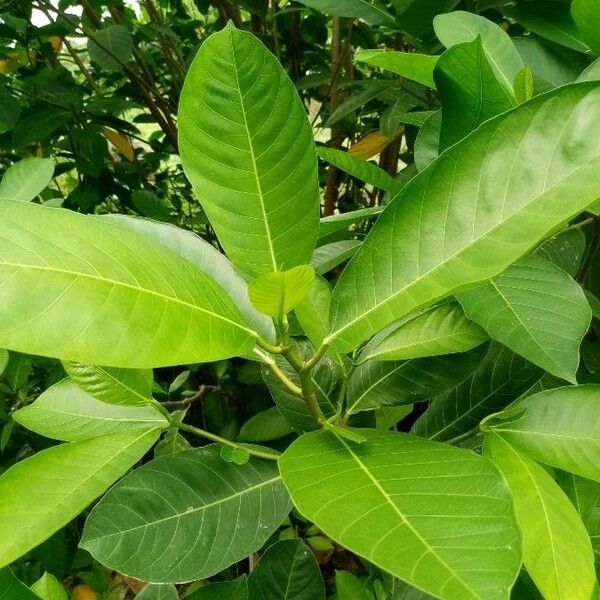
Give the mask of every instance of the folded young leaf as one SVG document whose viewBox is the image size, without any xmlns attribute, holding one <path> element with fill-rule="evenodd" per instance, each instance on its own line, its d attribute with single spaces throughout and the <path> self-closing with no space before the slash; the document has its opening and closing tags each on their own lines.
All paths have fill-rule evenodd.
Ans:
<svg viewBox="0 0 600 600">
<path fill-rule="evenodd" d="M 120 477 L 148 451 L 158 438 L 159 428 L 149 430 L 120 432 L 85 440 L 54 446 L 17 463 L 0 476 L 0 567 L 5 566 L 35 547 L 73 519 Z"/>
<path fill-rule="evenodd" d="M 24 407 L 13 413 L 13 419 L 28 429 L 46 437 L 63 441 L 79 441 L 121 431 L 146 430 L 156 428 L 165 429 L 169 424 L 168 420 L 153 406 L 133 406 L 108 404 L 97 399 L 82 389 L 73 381 L 65 379 L 44 391 L 35 402 Z"/>
<path fill-rule="evenodd" d="M 513 402 L 534 385 L 542 376 L 543 372 L 536 366 L 498 344 L 491 343 L 485 356 L 473 373 L 456 385 L 445 390 L 440 394 L 433 396 L 431 404 L 426 411 L 416 422 L 411 431 L 418 435 L 440 441 L 444 441 L 463 434 L 476 427 L 482 419 Z"/>
<path fill-rule="evenodd" d="M 520 453 L 498 435 L 490 434 L 485 439 L 485 453 L 491 457 L 502 472 L 511 490 L 518 523 L 522 536 L 524 566 L 544 597 L 559 600 L 571 600 L 575 598 L 590 598 L 596 581 L 592 548 L 584 526 L 575 509 L 553 478 L 539 465 L 527 456 Z"/>
<path fill-rule="evenodd" d="M 500 413 L 497 420 L 492 418 L 487 426 L 514 446 L 539 461 L 600 482 L 600 385 L 572 386 L 543 391 L 527 397 L 519 401 L 504 418 L 504 414 Z"/>
<path fill-rule="evenodd" d="M 182 92 L 179 109 L 179 139 L 182 164 L 228 256 L 239 270 L 252 277 L 271 271 L 286 270 L 309 261 L 314 247 L 318 229 L 319 201 L 316 154 L 312 131 L 305 110 L 291 81 L 278 61 L 255 36 L 230 25 L 209 37 L 202 45 L 188 72 Z"/>
<path fill-rule="evenodd" d="M 21 160 L 10 167 L 6 171 L 0 182 L 0 198 L 9 198 L 14 200 L 29 201 L 33 200 L 45 189 L 52 179 L 54 174 L 55 164 L 51 159 L 33 157 Z"/>
<path fill-rule="evenodd" d="M 438 57 L 421 54 L 395 51 L 367 50 L 363 50 L 356 53 L 354 60 L 358 62 L 364 62 L 372 66 L 377 66 L 401 76 L 404 78 L 420 83 L 435 90 L 436 84 L 433 77 L 433 73 Z"/>
<path fill-rule="evenodd" d="M 579 366 L 579 347 L 591 321 L 591 309 L 582 288 L 564 271 L 542 256 L 530 255 L 513 264 L 505 271 L 482 285 L 456 295 L 468 318 L 482 326 L 490 336 L 557 377 L 575 383 L 577 370 Z"/>
<path fill-rule="evenodd" d="M 460 305 L 456 302 L 450 302 L 432 308 L 400 325 L 376 344 L 369 343 L 360 356 L 361 361 L 370 359 L 377 360 L 402 360 L 463 352 L 473 349 L 489 339 L 484 330 L 478 325 L 466 317 Z"/>
<path fill-rule="evenodd" d="M 434 76 L 442 104 L 442 125 L 440 139 L 440 152 L 462 139 L 485 121 L 514 107 L 517 103 L 513 91 L 512 84 L 507 84 L 497 77 L 480 36 L 472 41 L 461 43 L 450 48 L 443 53 L 437 62 L 434 72 Z"/>
<path fill-rule="evenodd" d="M 119 367 L 142 368 L 216 360 L 251 352 L 257 334 L 245 324 L 242 316 L 229 296 L 208 276 L 168 249 L 154 244 L 132 232 L 123 236 L 123 228 L 115 223 L 61 209 L 48 208 L 33 204 L 7 200 L 0 203 L 0 278 L 3 300 L 0 310 L 0 347 L 73 361 Z"/>
<path fill-rule="evenodd" d="M 304 435 L 291 445 L 279 460 L 281 474 L 298 510 L 337 542 L 381 568 L 423 590 L 446 600 L 505 600 L 519 571 L 521 560 L 520 543 L 509 493 L 500 474 L 490 461 L 472 452 L 435 443 L 406 434 L 368 430 L 356 430 L 368 440 L 361 444 L 353 444 L 325 430 Z"/>
<path fill-rule="evenodd" d="M 290 509 L 289 498 L 282 484 L 276 462 L 254 458 L 242 465 L 226 462 L 220 457 L 220 445 L 211 445 L 157 458 L 133 472 L 113 487 L 93 509 L 86 523 L 81 545 L 104 565 L 139 579 L 159 583 L 180 583 L 209 577 L 260 549 L 281 523 Z"/>
<path fill-rule="evenodd" d="M 569 86 L 536 98 L 485 123 L 465 139 L 447 150 L 424 171 L 414 178 L 388 206 L 341 277 L 333 293 L 331 307 L 331 331 L 326 341 L 338 351 L 349 351 L 390 323 L 474 283 L 497 275 L 558 227 L 583 210 L 600 196 L 600 86 L 588 83 Z"/>
<path fill-rule="evenodd" d="M 248 579 L 249 592 L 252 600 L 324 600 L 325 594 L 323 579 L 318 565 L 313 554 L 301 539 L 283 540 L 271 545 L 261 557 Z"/>
</svg>

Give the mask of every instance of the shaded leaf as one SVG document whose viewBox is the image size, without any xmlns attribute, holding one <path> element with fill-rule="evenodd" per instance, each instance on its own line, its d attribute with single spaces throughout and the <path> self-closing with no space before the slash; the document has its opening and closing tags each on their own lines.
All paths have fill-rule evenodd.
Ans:
<svg viewBox="0 0 600 600">
<path fill-rule="evenodd" d="M 395 51 L 367 50 L 360 50 L 355 55 L 354 60 L 358 62 L 363 62 L 372 66 L 376 66 L 401 76 L 402 77 L 422 84 L 430 88 L 436 89 L 436 84 L 433 77 L 433 73 L 438 57 L 421 54 Z"/>
</svg>

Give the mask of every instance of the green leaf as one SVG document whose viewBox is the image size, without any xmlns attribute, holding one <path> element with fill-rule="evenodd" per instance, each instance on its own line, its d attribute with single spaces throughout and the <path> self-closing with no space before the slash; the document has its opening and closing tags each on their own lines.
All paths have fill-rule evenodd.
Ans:
<svg viewBox="0 0 600 600">
<path fill-rule="evenodd" d="M 416 167 L 420 171 L 424 170 L 438 157 L 440 148 L 440 136 L 442 124 L 442 111 L 438 110 L 426 118 L 419 130 L 414 145 L 414 159 Z"/>
<path fill-rule="evenodd" d="M 360 241 L 355 239 L 333 242 L 316 248 L 310 263 L 318 275 L 323 275 L 337 267 L 353 256 L 361 245 Z"/>
<path fill-rule="evenodd" d="M 420 83 L 435 90 L 436 84 L 433 78 L 433 74 L 434 68 L 439 57 L 415 53 L 392 51 L 370 50 L 362 50 L 355 54 L 354 60 L 358 62 L 363 62 L 372 66 L 376 66 L 401 76 L 406 79 Z"/>
<path fill-rule="evenodd" d="M 306 335 L 315 347 L 319 347 L 329 331 L 329 311 L 331 295 L 331 289 L 328 282 L 321 277 L 316 277 L 312 287 L 307 297 L 302 300 L 295 308 L 295 314 Z"/>
<path fill-rule="evenodd" d="M 483 418 L 505 407 L 523 394 L 541 378 L 543 372 L 537 367 L 498 344 L 492 343 L 482 361 L 474 372 L 455 385 L 434 396 L 428 409 L 416 422 L 411 431 L 418 435 L 441 441 L 447 440 L 465 433 L 477 426 Z"/>
<path fill-rule="evenodd" d="M 21 160 L 7 169 L 0 183 L 0 197 L 15 200 L 19 200 L 28 202 L 36 198 L 47 186 L 53 178 L 55 165 L 53 161 L 49 159 L 37 158 L 34 157 Z"/>
<path fill-rule="evenodd" d="M 428 441 L 407 434 L 358 430 L 368 441 L 356 446 L 326 431 L 305 434 L 290 446 L 279 460 L 280 471 L 297 509 L 330 537 L 348 549 L 394 575 L 434 595 L 450 600 L 506 598 L 520 567 L 520 545 L 509 494 L 500 475 L 490 461 L 471 452 Z"/>
<path fill-rule="evenodd" d="M 358 18 L 375 25 L 385 25 L 389 27 L 396 27 L 395 19 L 389 13 L 377 6 L 377 2 L 365 0 L 300 0 L 301 3 L 309 7 L 333 16 Z"/>
<path fill-rule="evenodd" d="M 528 67 L 524 67 L 517 75 L 514 82 L 514 94 L 518 103 L 521 103 L 531 99 L 534 94 L 534 78 L 532 70 Z"/>
<path fill-rule="evenodd" d="M 250 299 L 257 310 L 264 314 L 281 319 L 297 306 L 309 294 L 314 282 L 315 272 L 311 266 L 302 265 L 286 271 L 263 273 L 249 285 L 248 291 Z"/>
<path fill-rule="evenodd" d="M 429 39 L 433 33 L 433 20 L 436 15 L 450 11 L 457 6 L 461 0 L 393 0 L 393 3 L 399 15 L 398 20 L 400 25 L 403 30 L 416 37 L 422 39 Z"/>
<path fill-rule="evenodd" d="M 0 569 L 0 600 L 39 600 L 39 596 L 35 594 L 20 581 L 17 578 L 7 566 L 6 568 Z"/>
<path fill-rule="evenodd" d="M 583 40 L 596 55 L 600 55 L 600 32 L 598 28 L 599 8 L 597 0 L 573 0 L 571 7 L 571 13 L 574 21 Z"/>
<path fill-rule="evenodd" d="M 227 445 L 223 445 L 220 449 L 220 456 L 225 462 L 232 463 L 239 466 L 244 465 L 249 462 L 250 456 L 247 450 L 241 447 L 236 447 Z"/>
<path fill-rule="evenodd" d="M 385 406 L 392 406 L 417 402 L 438 394 L 464 380 L 473 372 L 481 360 L 483 348 L 478 348 L 466 354 L 422 358 L 399 362 L 367 361 L 354 370 L 349 380 L 348 389 L 348 412 L 352 414 Z"/>
<path fill-rule="evenodd" d="M 43 600 L 67 600 L 67 595 L 63 587 L 57 579 L 50 573 L 46 572 L 38 581 L 31 586 L 32 591 Z"/>
<path fill-rule="evenodd" d="M 304 108 L 292 83 L 276 58 L 252 35 L 228 25 L 224 30 L 211 36 L 203 43 L 190 68 L 182 92 L 179 109 L 179 128 L 181 160 L 186 174 L 196 191 L 224 249 L 236 267 L 249 276 L 255 277 L 265 272 L 285 270 L 308 263 L 314 247 L 318 228 L 319 206 L 316 154 L 312 131 Z"/>
<path fill-rule="evenodd" d="M 536 251 L 536 253 L 549 260 L 571 276 L 575 277 L 580 270 L 587 245 L 587 239 L 585 233 L 579 228 L 568 228 L 545 241 Z"/>
<path fill-rule="evenodd" d="M 346 96 L 339 106 L 333 112 L 325 122 L 323 126 L 330 128 L 339 123 L 363 107 L 370 101 L 382 95 L 384 92 L 389 91 L 389 82 L 377 80 L 368 80 L 362 83 L 357 91 Z M 319 152 L 319 148 L 317 148 L 317 153 Z"/>
<path fill-rule="evenodd" d="M 353 225 L 367 219 L 377 217 L 383 210 L 383 206 L 377 206 L 344 213 L 341 213 L 325 217 L 320 220 L 319 233 L 319 237 L 322 238 L 338 231 L 344 230 Z"/>
<path fill-rule="evenodd" d="M 14 465 L 0 476 L 0 565 L 6 566 L 48 538 L 80 513 L 145 454 L 158 438 L 158 428 L 153 430 L 120 432 L 86 440 L 55 446 L 42 451 Z"/>
<path fill-rule="evenodd" d="M 600 555 L 600 483 L 563 471 L 557 472 L 557 481 L 563 490 L 575 507 L 580 517 L 586 528 L 595 553 L 597 562 Z"/>
<path fill-rule="evenodd" d="M 323 579 L 318 565 L 313 554 L 302 540 L 283 540 L 271 545 L 261 557 L 248 579 L 251 600 L 325 600 L 325 595 Z"/>
<path fill-rule="evenodd" d="M 485 121 L 512 108 L 516 104 L 511 83 L 507 85 L 498 79 L 484 46 L 481 37 L 477 36 L 473 41 L 455 45 L 442 54 L 436 65 L 434 76 L 442 103 L 442 124 L 440 142 L 440 151 L 459 141 Z"/>
<path fill-rule="evenodd" d="M 348 152 L 324 147 L 318 147 L 317 152 L 318 156 L 345 172 L 357 178 L 382 190 L 392 192 L 398 189 L 398 182 L 384 170 L 371 162 L 360 158 Z"/>
<path fill-rule="evenodd" d="M 142 368 L 216 360 L 247 353 L 252 349 L 256 333 L 246 326 L 241 315 L 227 294 L 206 275 L 169 250 L 130 232 L 125 237 L 122 227 L 114 223 L 64 210 L 8 200 L 1 203 L 0 278 L 4 295 L 1 310 L 0 346 L 26 353 L 57 357 L 66 360 L 119 367 Z"/>
<path fill-rule="evenodd" d="M 500 26 L 486 18 L 470 12 L 457 10 L 446 14 L 436 16 L 433 22 L 436 34 L 441 43 L 448 48 L 467 42 L 473 42 L 476 38 L 480 37 L 485 56 L 499 80 L 507 90 L 511 90 L 515 79 L 524 66 L 523 61 L 515 47 L 511 38 Z"/>
<path fill-rule="evenodd" d="M 501 274 L 482 285 L 456 295 L 465 310 L 466 316 L 482 326 L 490 336 L 556 376 L 575 383 L 579 360 L 579 346 L 591 322 L 591 310 L 581 287 L 561 269 L 541 256 L 531 255 L 518 261 Z"/>
<path fill-rule="evenodd" d="M 229 260 L 212 245 L 194 233 L 171 225 L 150 220 L 122 215 L 111 215 L 98 218 L 110 220 L 137 233 L 152 242 L 162 244 L 194 265 L 215 281 L 227 292 L 245 318 L 247 323 L 258 332 L 267 340 L 274 340 L 275 332 L 272 320 L 256 311 L 248 296 L 248 285 L 244 278 L 237 272 Z"/>
<path fill-rule="evenodd" d="M 600 385 L 582 385 L 565 387 L 543 391 L 530 396 L 518 402 L 514 409 L 509 409 L 504 418 L 504 413 L 498 414 L 498 421 L 492 418 L 488 427 L 512 445 L 539 461 L 600 482 Z"/>
<path fill-rule="evenodd" d="M 575 598 L 590 598 L 595 582 L 593 555 L 591 544 L 581 520 L 573 506 L 550 475 L 530 458 L 518 452 L 498 435 L 486 435 L 485 451 L 494 461 L 502 472 L 511 490 L 518 522 L 523 536 L 523 562 L 528 572 L 545 598 L 564 600 Z"/>
<path fill-rule="evenodd" d="M 153 374 L 151 370 L 114 368 L 66 361 L 62 364 L 70 378 L 81 388 L 97 399 L 105 403 L 121 405 L 142 406 L 153 402 L 152 392 Z"/>
<path fill-rule="evenodd" d="M 588 66 L 577 78 L 576 81 L 596 81 L 600 80 L 600 59 L 596 59 L 593 63 Z"/>
<path fill-rule="evenodd" d="M 19 101 L 15 98 L 2 86 L 0 86 L 0 133 L 4 133 L 11 130 L 15 126 L 19 119 L 21 112 L 21 106 Z"/>
<path fill-rule="evenodd" d="M 274 406 L 253 415 L 241 428 L 238 437 L 238 441 L 259 442 L 266 442 L 274 440 L 290 435 L 293 431 L 281 414 L 278 408 Z"/>
<path fill-rule="evenodd" d="M 164 429 L 169 424 L 166 418 L 152 406 L 119 406 L 101 402 L 83 390 L 71 380 L 65 379 L 44 391 L 35 402 L 13 413 L 14 420 L 28 429 L 46 437 L 63 441 L 78 441 L 121 431 L 146 430 L 154 428 Z"/>
<path fill-rule="evenodd" d="M 135 596 L 135 600 L 179 600 L 179 595 L 175 586 L 170 584 L 166 585 L 156 584 L 148 584 Z"/>
<path fill-rule="evenodd" d="M 589 52 L 589 48 L 582 40 L 576 25 L 571 16 L 569 5 L 561 2 L 550 2 L 537 0 L 535 1 L 520 1 L 514 6 L 507 6 L 502 9 L 504 14 L 543 38 L 577 51 L 585 53 Z"/>
<path fill-rule="evenodd" d="M 218 444 L 157 458 L 133 472 L 114 486 L 94 508 L 87 520 L 81 544 L 102 564 L 139 579 L 159 583 L 177 583 L 210 577 L 259 549 L 279 526 L 290 509 L 289 501 L 274 461 L 253 458 L 242 466 L 223 461 Z"/>
<path fill-rule="evenodd" d="M 95 32 L 88 40 L 87 50 L 91 61 L 95 63 L 105 70 L 113 72 L 120 72 L 129 61 L 133 53 L 134 47 L 132 36 L 128 29 L 122 25 L 110 25 Z"/>
<path fill-rule="evenodd" d="M 394 329 L 377 344 L 369 344 L 360 357 L 361 361 L 370 359 L 379 360 L 402 360 L 463 352 L 470 350 L 485 342 L 489 338 L 484 330 L 472 321 L 466 318 L 460 305 L 454 301 L 431 308 L 399 325 Z"/>
<path fill-rule="evenodd" d="M 411 180 L 387 207 L 340 278 L 332 296 L 331 311 L 331 333 L 326 339 L 336 352 L 349 351 L 390 323 L 472 284 L 497 275 L 561 225 L 580 212 L 600 196 L 600 90 L 597 84 L 576 84 L 536 98 L 485 123 L 465 139 L 447 150 L 427 169 Z M 564 203 L 565 194 L 574 200 Z M 562 123 L 557 134 L 556 123 Z"/>
<path fill-rule="evenodd" d="M 132 193 L 131 199 L 134 206 L 142 215 L 160 221 L 168 222 L 172 220 L 171 212 L 172 210 L 167 201 L 160 198 L 153 192 L 145 190 L 137 190 Z"/>
<path fill-rule="evenodd" d="M 335 576 L 335 580 L 336 596 L 337 600 L 372 600 L 372 597 L 366 586 L 365 582 L 349 571 L 336 571 Z"/>
<path fill-rule="evenodd" d="M 215 583 L 199 589 L 187 596 L 184 600 L 223 600 L 227 597 L 227 600 L 249 600 L 247 578 L 245 574 L 235 580 Z"/>
</svg>

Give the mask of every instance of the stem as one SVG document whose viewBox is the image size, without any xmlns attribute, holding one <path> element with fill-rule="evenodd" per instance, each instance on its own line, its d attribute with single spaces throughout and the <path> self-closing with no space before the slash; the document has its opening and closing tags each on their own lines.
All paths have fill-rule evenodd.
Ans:
<svg viewBox="0 0 600 600">
<path fill-rule="evenodd" d="M 316 366 L 326 352 L 328 348 L 328 343 L 322 343 L 313 356 L 309 360 L 304 363 L 303 368 L 309 370 Z"/>
<path fill-rule="evenodd" d="M 204 430 L 184 423 L 180 423 L 175 421 L 171 421 L 172 425 L 181 430 L 186 431 L 199 437 L 210 440 L 217 443 L 244 450 L 250 455 L 265 459 L 277 461 L 279 453 L 273 452 L 274 453 L 265 452 L 240 444 L 236 443 Z"/>
<path fill-rule="evenodd" d="M 450 444 L 457 443 L 474 436 L 480 429 L 479 425 L 462 434 L 456 436 L 446 441 L 446 443 Z"/>
<path fill-rule="evenodd" d="M 281 354 L 287 349 L 283 346 L 279 345 L 274 345 L 265 340 L 260 337 L 257 337 L 256 344 L 261 348 L 272 354 Z"/>
<path fill-rule="evenodd" d="M 303 392 L 301 388 L 292 382 L 279 367 L 274 361 L 269 363 L 269 366 L 272 371 L 277 377 L 285 386 L 291 392 L 296 395 L 302 396 Z"/>
</svg>

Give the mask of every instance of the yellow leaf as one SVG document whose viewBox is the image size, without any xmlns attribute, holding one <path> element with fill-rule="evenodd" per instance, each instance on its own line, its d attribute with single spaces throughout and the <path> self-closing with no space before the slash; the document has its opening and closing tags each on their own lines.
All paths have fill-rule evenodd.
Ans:
<svg viewBox="0 0 600 600">
<path fill-rule="evenodd" d="M 366 160 L 378 154 L 388 145 L 394 140 L 386 137 L 379 131 L 369 134 L 350 147 L 349 153 Z"/>
<path fill-rule="evenodd" d="M 129 139 L 121 133 L 108 128 L 103 128 L 103 135 L 117 151 L 131 162 L 135 162 L 135 153 L 132 145 Z"/>
</svg>

